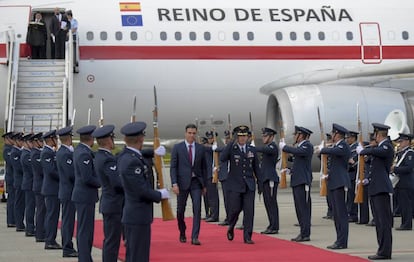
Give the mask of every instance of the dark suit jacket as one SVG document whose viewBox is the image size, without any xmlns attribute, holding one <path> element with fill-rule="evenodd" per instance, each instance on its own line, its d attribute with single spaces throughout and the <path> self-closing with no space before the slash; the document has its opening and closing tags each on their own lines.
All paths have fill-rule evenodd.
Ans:
<svg viewBox="0 0 414 262">
<path fill-rule="evenodd" d="M 291 174 L 291 187 L 297 186 L 302 184 L 311 185 L 312 181 L 312 173 L 311 164 L 313 152 L 313 145 L 307 140 L 300 142 L 297 147 L 288 146 L 284 146 L 283 151 L 292 154 L 294 156 Z"/>
<path fill-rule="evenodd" d="M 40 154 L 41 154 L 41 150 L 37 148 L 32 148 L 31 153 L 33 177 L 33 184 L 32 191 L 36 193 L 40 193 L 41 191 L 42 186 L 43 182 L 43 171 L 41 163 L 41 159 Z"/>
<path fill-rule="evenodd" d="M 405 152 L 407 152 L 403 160 L 399 165 L 398 167 L 394 167 L 394 173 L 398 175 L 400 179 L 395 188 L 399 188 L 414 189 L 414 152 L 411 148 L 410 150 L 408 147 L 406 149 L 402 151 L 397 154 L 397 160 L 399 161 L 402 156 L 403 156 Z"/>
<path fill-rule="evenodd" d="M 201 144 L 195 143 L 195 157 L 193 161 L 194 163 L 192 167 L 189 158 L 188 151 L 184 141 L 175 145 L 174 146 L 171 155 L 170 173 L 171 179 L 171 184 L 177 184 L 180 190 L 189 190 L 191 185 L 192 173 L 194 173 L 196 177 L 199 181 L 204 188 L 207 184 L 206 181 L 207 177 L 206 170 L 205 147 Z"/>
<path fill-rule="evenodd" d="M 41 153 L 41 160 L 43 171 L 44 176 L 43 181 L 41 193 L 45 196 L 56 196 L 58 195 L 59 187 L 59 177 L 56 164 L 56 156 L 55 151 L 53 151 L 50 147 L 46 146 L 45 146 Z"/>
<path fill-rule="evenodd" d="M 60 27 L 60 23 L 56 15 L 53 15 L 51 24 L 50 25 L 50 32 L 56 36 L 61 28 Z M 67 24 L 66 30 L 63 31 L 68 31 L 69 28 L 70 30 L 70 24 L 69 20 L 68 20 L 66 15 L 62 14 L 61 21 L 63 21 L 67 23 Z"/>
<path fill-rule="evenodd" d="M 74 185 L 75 179 L 74 171 L 73 154 L 70 149 L 63 145 L 59 149 L 56 154 L 56 159 L 59 176 L 59 191 L 58 195 L 59 199 L 64 200 L 71 200 L 72 193 Z"/>
<path fill-rule="evenodd" d="M 257 152 L 262 153 L 261 170 L 261 172 L 263 176 L 263 181 L 261 182 L 271 181 L 275 181 L 273 182 L 279 183 L 279 176 L 277 175 L 276 168 L 276 164 L 278 159 L 279 151 L 279 150 L 275 142 L 271 142 L 271 143 L 266 145 L 262 147 L 256 147 Z"/>
</svg>

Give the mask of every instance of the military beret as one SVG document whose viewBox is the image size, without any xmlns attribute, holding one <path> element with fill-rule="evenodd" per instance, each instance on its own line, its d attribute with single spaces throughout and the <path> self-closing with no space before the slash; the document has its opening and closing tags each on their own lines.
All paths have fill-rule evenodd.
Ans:
<svg viewBox="0 0 414 262">
<path fill-rule="evenodd" d="M 230 138 L 230 131 L 229 130 L 225 130 L 224 133 L 225 138 Z"/>
<path fill-rule="evenodd" d="M 114 132 L 115 126 L 113 125 L 105 125 L 101 127 L 96 129 L 95 130 L 92 134 L 93 137 L 98 138 L 103 138 L 108 137 L 112 135 L 113 135 L 113 130 Z"/>
<path fill-rule="evenodd" d="M 40 133 L 33 134 L 31 138 L 33 141 L 40 140 L 42 140 L 42 137 L 43 133 L 42 132 L 38 132 Z"/>
<path fill-rule="evenodd" d="M 313 132 L 310 130 L 304 127 L 299 126 L 295 126 L 295 133 L 302 133 L 308 135 L 312 134 Z"/>
<path fill-rule="evenodd" d="M 82 135 L 89 135 L 93 133 L 96 128 L 96 126 L 94 125 L 87 125 L 82 127 L 75 131 L 79 134 Z"/>
<path fill-rule="evenodd" d="M 203 144 L 207 144 L 208 143 L 208 139 L 205 137 L 201 137 L 200 139 L 200 143 Z"/>
<path fill-rule="evenodd" d="M 245 125 L 241 125 L 236 127 L 235 127 L 233 131 L 233 134 L 240 136 L 247 136 L 249 133 L 249 127 Z"/>
<path fill-rule="evenodd" d="M 206 137 L 206 138 L 210 139 L 214 138 L 214 134 L 217 138 L 218 135 L 216 131 L 215 133 L 212 131 L 208 131 L 205 133 Z"/>
<path fill-rule="evenodd" d="M 266 127 L 265 127 L 261 129 L 263 135 L 274 135 L 278 133 L 274 130 L 270 128 Z"/>
<path fill-rule="evenodd" d="M 391 128 L 390 127 L 390 126 L 385 125 L 380 123 L 372 123 L 373 129 L 374 127 L 374 132 L 377 131 L 381 131 L 379 130 L 386 131 Z"/>
<path fill-rule="evenodd" d="M 60 129 L 56 132 L 57 135 L 62 136 L 73 135 L 72 132 L 73 127 L 71 126 L 66 126 L 68 127 L 64 127 Z"/>
<path fill-rule="evenodd" d="M 132 136 L 145 135 L 145 131 L 144 131 L 146 127 L 147 126 L 145 122 L 132 122 L 123 126 L 120 131 L 121 131 L 122 134 L 126 136 Z"/>
<path fill-rule="evenodd" d="M 42 138 L 44 139 L 48 138 L 52 138 L 56 137 L 56 130 L 54 130 L 56 129 L 52 130 L 44 134 L 43 134 Z"/>
<path fill-rule="evenodd" d="M 333 122 L 332 129 L 332 133 L 339 133 L 344 135 L 349 133 L 349 131 L 344 127 L 338 124 L 334 123 Z"/>
<path fill-rule="evenodd" d="M 3 138 L 11 138 L 13 136 L 14 132 L 10 131 L 12 132 L 8 132 L 2 135 Z"/>
<path fill-rule="evenodd" d="M 407 134 L 399 133 L 399 137 L 395 140 L 398 141 L 403 140 L 407 140 L 411 141 L 414 137 L 412 134 Z"/>
</svg>

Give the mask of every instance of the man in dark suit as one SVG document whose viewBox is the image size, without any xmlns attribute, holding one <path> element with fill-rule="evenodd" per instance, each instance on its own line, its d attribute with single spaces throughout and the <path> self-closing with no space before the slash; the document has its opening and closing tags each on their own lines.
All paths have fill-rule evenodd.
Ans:
<svg viewBox="0 0 414 262">
<path fill-rule="evenodd" d="M 59 184 L 59 176 L 56 164 L 56 156 L 55 149 L 57 146 L 56 130 L 52 130 L 43 135 L 43 138 L 46 143 L 41 153 L 41 161 L 44 177 L 41 192 L 45 198 L 46 212 L 45 224 L 46 230 L 45 249 L 61 249 L 62 247 L 56 241 L 57 230 L 60 210 L 60 203 L 58 198 Z"/>
<path fill-rule="evenodd" d="M 234 142 L 228 143 L 220 155 L 220 161 L 230 161 L 230 166 L 227 181 L 228 188 L 229 214 L 229 225 L 227 233 L 228 240 L 232 241 L 234 238 L 234 228 L 240 213 L 242 210 L 244 215 L 243 222 L 243 233 L 244 243 L 249 244 L 254 244 L 251 238 L 252 236 L 254 216 L 254 209 L 256 182 L 259 187 L 259 193 L 261 193 L 262 178 L 256 151 L 254 147 L 247 143 L 248 139 L 249 129 L 246 125 L 242 125 L 235 128 L 233 132 L 237 136 Z"/>
<path fill-rule="evenodd" d="M 62 208 L 62 218 L 61 233 L 62 239 L 63 257 L 77 257 L 78 255 L 75 249 L 74 249 L 72 240 L 74 231 L 75 214 L 76 212 L 75 206 L 71 199 L 75 179 L 74 170 L 73 159 L 72 132 L 72 127 L 68 126 L 60 129 L 56 132 L 61 142 L 61 145 L 56 154 L 56 159 L 59 176 L 59 189 L 58 196 L 61 202 Z"/>
<path fill-rule="evenodd" d="M 257 152 L 262 153 L 261 164 L 261 171 L 263 178 L 262 182 L 263 192 L 263 197 L 267 215 L 268 216 L 269 224 L 265 230 L 260 233 L 265 234 L 277 234 L 279 230 L 279 212 L 277 198 L 277 190 L 279 183 L 279 177 L 276 172 L 276 165 L 278 158 L 279 150 L 276 144 L 273 140 L 277 132 L 270 128 L 266 127 L 262 129 L 262 139 L 264 146 L 260 147 L 256 147 Z"/>
<path fill-rule="evenodd" d="M 376 254 L 368 257 L 369 259 L 374 260 L 391 259 L 392 249 L 392 233 L 393 217 L 391 207 L 391 195 L 393 192 L 393 188 L 389 176 L 390 171 L 394 155 L 394 150 L 390 140 L 388 138 L 388 129 L 391 127 L 378 123 L 373 123 L 374 133 L 378 146 L 364 149 L 362 145 L 358 145 L 357 149 L 357 153 L 363 155 L 368 155 L 373 156 L 368 177 L 368 180 L 363 183 L 369 183 L 369 195 L 371 199 L 372 210 L 375 221 L 377 237 L 377 240 L 379 247 Z"/>
<path fill-rule="evenodd" d="M 148 262 L 150 253 L 151 229 L 151 224 L 153 220 L 153 202 L 159 203 L 163 199 L 169 198 L 169 192 L 165 189 L 154 190 L 152 186 L 150 167 L 143 157 L 141 152 L 144 141 L 146 124 L 143 122 L 133 122 L 127 124 L 121 128 L 121 133 L 125 135 L 124 139 L 126 146 L 118 157 L 118 169 L 125 195 L 125 205 L 123 209 L 122 222 L 125 226 L 126 240 L 126 262 Z"/>
<path fill-rule="evenodd" d="M 61 13 L 60 12 L 59 8 L 56 7 L 54 11 L 54 16 L 52 17 L 52 21 L 50 25 L 50 29 L 52 41 L 54 43 L 55 49 L 55 57 L 51 57 L 53 58 L 58 59 L 64 59 L 65 57 L 65 45 L 67 37 L 68 31 L 70 28 L 70 23 L 66 15 Z M 52 47 L 53 49 L 53 44 Z"/>
<path fill-rule="evenodd" d="M 283 151 L 293 155 L 293 164 L 290 172 L 291 174 L 291 179 L 290 183 L 293 191 L 294 202 L 297 216 L 300 227 L 300 232 L 297 237 L 290 239 L 293 241 L 299 242 L 310 241 L 311 213 L 311 204 L 310 189 L 312 181 L 312 175 L 311 162 L 314 149 L 313 146 L 308 139 L 312 133 L 312 131 L 306 128 L 299 126 L 295 126 L 295 137 L 294 139 L 296 146 L 288 146 L 283 142 L 279 142 L 279 146 Z"/>
<path fill-rule="evenodd" d="M 75 172 L 75 183 L 72 194 L 72 200 L 75 204 L 77 215 L 77 238 L 78 256 L 79 262 L 92 262 L 91 251 L 93 242 L 95 214 L 95 204 L 98 200 L 98 189 L 101 185 L 95 172 L 94 168 L 92 147 L 94 143 L 94 139 L 91 134 L 95 130 L 96 126 L 92 125 L 88 125 L 81 128 L 76 131 L 80 136 L 80 142 L 74 151 L 73 157 Z"/>
<path fill-rule="evenodd" d="M 327 180 L 328 193 L 332 206 L 333 215 L 337 237 L 335 243 L 326 247 L 329 249 L 346 249 L 348 245 L 348 236 L 349 230 L 347 206 L 346 205 L 346 198 L 347 190 L 350 186 L 350 179 L 348 173 L 348 162 L 351 155 L 351 151 L 349 146 L 345 139 L 345 135 L 349 132 L 346 128 L 334 123 L 332 129 L 333 146 L 328 148 L 320 148 L 320 153 L 329 155 L 330 161 L 330 167 Z"/>
<path fill-rule="evenodd" d="M 113 132 L 115 127 L 112 125 L 105 125 L 95 130 L 91 135 L 96 138 L 99 148 L 95 155 L 95 172 L 100 181 L 102 188 L 102 192 L 100 201 L 99 210 L 103 215 L 103 219 L 104 237 L 102 255 L 102 261 L 117 261 L 120 244 L 122 229 L 122 225 L 121 221 L 122 215 L 122 210 L 124 202 L 124 193 L 117 167 L 117 159 L 111 152 L 114 148 L 114 136 Z"/>
<path fill-rule="evenodd" d="M 180 233 L 179 238 L 180 242 L 185 243 L 186 241 L 186 225 L 184 220 L 184 216 L 188 195 L 191 195 L 193 210 L 193 227 L 191 237 L 191 243 L 194 245 L 200 245 L 199 237 L 201 214 L 201 195 L 206 193 L 206 169 L 205 150 L 204 146 L 195 142 L 197 131 L 197 126 L 193 124 L 188 124 L 185 128 L 185 140 L 182 142 L 174 145 L 171 155 L 170 173 L 173 192 L 177 195 L 177 216 L 178 226 Z"/>
<path fill-rule="evenodd" d="M 14 181 L 13 174 L 13 169 L 11 157 L 11 152 L 13 148 L 14 142 L 12 138 L 14 132 L 8 132 L 3 134 L 4 142 L 3 154 L 3 158 L 6 164 L 6 171 L 5 175 L 6 189 L 8 195 L 7 200 L 7 227 L 14 227 L 16 226 L 14 210 L 15 194 L 14 186 L 13 185 Z"/>
<path fill-rule="evenodd" d="M 36 207 L 35 212 L 35 234 L 36 242 L 45 242 L 45 238 L 46 234 L 45 229 L 45 218 L 46 212 L 45 199 L 41 192 L 43 181 L 43 171 L 41 161 L 41 150 L 43 147 L 43 141 L 42 137 L 43 133 L 37 133 L 32 136 L 33 143 L 32 141 L 31 159 L 33 175 L 33 185 L 32 189 L 35 195 L 35 203 Z"/>
</svg>

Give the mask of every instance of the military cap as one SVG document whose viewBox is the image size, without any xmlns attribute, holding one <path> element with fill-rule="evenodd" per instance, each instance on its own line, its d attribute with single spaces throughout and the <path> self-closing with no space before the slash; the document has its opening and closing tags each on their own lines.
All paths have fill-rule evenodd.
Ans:
<svg viewBox="0 0 414 262">
<path fill-rule="evenodd" d="M 57 135 L 62 136 L 73 135 L 72 132 L 73 127 L 71 126 L 66 126 L 68 127 L 64 127 L 60 129 L 56 132 Z"/>
<path fill-rule="evenodd" d="M 23 134 L 24 133 L 18 132 L 16 133 L 15 133 L 10 137 L 14 140 L 22 140 Z"/>
<path fill-rule="evenodd" d="M 8 132 L 2 135 L 3 138 L 11 138 L 14 134 L 14 132 L 10 131 L 12 132 Z"/>
<path fill-rule="evenodd" d="M 211 139 L 214 138 L 214 134 L 216 136 L 218 136 L 217 132 L 214 133 L 213 131 L 207 131 L 205 134 L 207 139 Z"/>
<path fill-rule="evenodd" d="M 359 132 L 353 131 L 349 131 L 348 133 L 348 137 L 353 137 L 357 138 L 359 134 Z"/>
<path fill-rule="evenodd" d="M 40 140 L 42 140 L 42 137 L 43 133 L 42 132 L 38 132 L 40 133 L 33 134 L 31 138 L 33 141 Z"/>
<path fill-rule="evenodd" d="M 414 137 L 412 134 L 407 134 L 399 133 L 399 137 L 395 140 L 398 141 L 403 140 L 407 140 L 411 141 Z"/>
<path fill-rule="evenodd" d="M 42 138 L 44 139 L 48 138 L 52 138 L 56 137 L 56 130 L 54 130 L 56 129 L 52 130 L 44 134 L 43 134 Z"/>
<path fill-rule="evenodd" d="M 381 131 L 379 130 L 386 131 L 391 128 L 390 127 L 390 126 L 385 125 L 380 123 L 372 123 L 373 129 L 374 127 L 374 132 L 377 131 Z"/>
<path fill-rule="evenodd" d="M 201 137 L 200 139 L 200 143 L 203 144 L 207 144 L 208 143 L 208 139 L 205 137 Z"/>
<path fill-rule="evenodd" d="M 75 131 L 79 134 L 82 135 L 89 135 L 93 133 L 96 128 L 96 126 L 94 125 L 87 125 L 82 127 Z"/>
<path fill-rule="evenodd" d="M 234 134 L 240 136 L 247 136 L 249 133 L 249 127 L 245 125 L 241 125 L 236 127 L 235 127 L 233 131 Z"/>
<path fill-rule="evenodd" d="M 225 130 L 224 133 L 225 138 L 230 138 L 230 131 L 229 130 Z"/>
<path fill-rule="evenodd" d="M 22 136 L 22 140 L 25 141 L 32 141 L 32 139 L 31 139 L 33 135 L 34 134 L 29 133 L 27 134 Z"/>
<path fill-rule="evenodd" d="M 274 130 L 270 128 L 266 127 L 265 127 L 261 129 L 262 133 L 262 135 L 274 135 L 278 133 Z"/>
<path fill-rule="evenodd" d="M 332 129 L 332 133 L 339 133 L 343 135 L 348 134 L 349 132 L 346 128 L 338 124 L 334 123 L 333 122 Z"/>
<path fill-rule="evenodd" d="M 146 127 L 147 126 L 145 122 L 132 122 L 123 126 L 120 131 L 121 131 L 122 134 L 126 136 L 132 136 L 145 135 L 145 131 L 144 131 Z"/>
<path fill-rule="evenodd" d="M 114 132 L 115 126 L 113 125 L 105 125 L 101 127 L 96 129 L 95 130 L 92 134 L 92 136 L 99 139 L 99 138 L 103 138 L 108 137 L 113 135 L 113 130 Z"/>
<path fill-rule="evenodd" d="M 295 133 L 301 133 L 307 135 L 311 135 L 313 132 L 310 130 L 304 127 L 299 126 L 295 126 Z"/>
</svg>

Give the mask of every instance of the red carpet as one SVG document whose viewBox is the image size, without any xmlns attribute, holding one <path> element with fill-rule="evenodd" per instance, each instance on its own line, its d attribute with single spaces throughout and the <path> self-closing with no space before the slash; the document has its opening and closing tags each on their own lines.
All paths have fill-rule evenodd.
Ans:
<svg viewBox="0 0 414 262">
<path fill-rule="evenodd" d="M 229 242 L 226 237 L 227 228 L 202 221 L 199 239 L 202 245 L 200 246 L 192 246 L 189 241 L 184 244 L 178 241 L 179 234 L 176 220 L 163 222 L 161 219 L 155 219 L 152 225 L 152 239 L 150 260 L 153 262 L 160 261 L 180 261 L 184 262 L 189 261 L 205 262 L 257 261 L 305 261 L 309 262 L 316 261 L 320 262 L 325 261 L 367 261 L 361 258 L 339 253 L 332 252 L 307 245 L 279 239 L 260 234 L 254 233 L 252 238 L 256 243 L 253 245 L 248 245 L 243 243 L 242 230 L 235 230 L 235 239 Z M 102 248 L 103 238 L 103 231 L 102 220 L 98 220 L 95 224 L 94 246 L 98 248 Z M 187 239 L 190 240 L 191 228 L 191 219 L 187 219 Z M 125 257 L 125 248 L 121 245 L 119 257 L 123 261 Z"/>
</svg>

